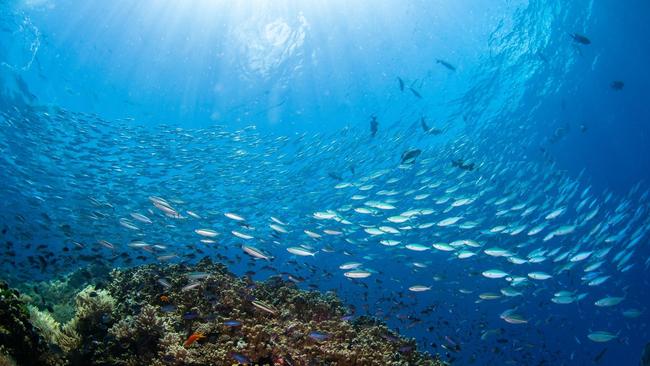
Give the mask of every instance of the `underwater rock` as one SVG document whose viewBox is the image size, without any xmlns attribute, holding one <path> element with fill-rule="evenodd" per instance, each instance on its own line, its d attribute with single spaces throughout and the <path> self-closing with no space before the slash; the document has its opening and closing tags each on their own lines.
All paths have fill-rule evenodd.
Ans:
<svg viewBox="0 0 650 366">
<path fill-rule="evenodd" d="M 223 266 L 204 259 L 195 266 L 177 265 L 146 265 L 113 271 L 104 290 L 88 286 L 76 294 L 75 317 L 62 326 L 46 312 L 30 307 L 33 320 L 40 325 L 41 336 L 35 335 L 63 352 L 67 363 L 73 365 L 205 365 L 209 364 L 314 365 L 444 365 L 438 359 L 417 351 L 415 341 L 403 338 L 375 319 L 363 317 L 350 321 L 346 307 L 333 295 L 299 290 L 294 283 L 275 277 L 261 283 L 234 276 Z M 27 321 L 27 312 L 22 319 Z"/>
</svg>

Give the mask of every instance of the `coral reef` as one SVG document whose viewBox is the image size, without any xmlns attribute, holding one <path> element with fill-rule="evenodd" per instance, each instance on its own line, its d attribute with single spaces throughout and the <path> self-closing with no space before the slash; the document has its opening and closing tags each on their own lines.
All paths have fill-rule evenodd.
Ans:
<svg viewBox="0 0 650 366">
<path fill-rule="evenodd" d="M 175 265 L 148 265 L 113 271 L 106 286 L 100 290 L 90 284 L 76 294 L 74 316 L 62 326 L 51 314 L 32 306 L 22 311 L 25 322 L 31 314 L 32 323 L 41 331 L 37 339 L 64 353 L 61 359 L 72 365 L 229 365 L 236 364 L 283 365 L 444 365 L 441 361 L 417 351 L 414 341 L 402 338 L 377 320 L 361 317 L 351 321 L 343 304 L 333 295 L 299 290 L 294 283 L 275 277 L 259 283 L 234 276 L 223 266 L 204 259 L 195 266 Z M 9 354 L 22 364 L 15 352 Z"/>
<path fill-rule="evenodd" d="M 54 350 L 48 347 L 48 342 L 39 333 L 39 329 L 35 328 L 30 322 L 30 316 L 29 311 L 25 303 L 21 300 L 17 291 L 9 289 L 6 284 L 0 282 L 0 365 L 55 365 L 64 364 L 64 360 L 57 350 Z"/>
<path fill-rule="evenodd" d="M 46 310 L 60 323 L 65 323 L 72 319 L 75 315 L 75 296 L 91 282 L 102 282 L 108 277 L 109 269 L 106 265 L 92 264 L 86 268 L 82 268 L 48 281 L 30 282 L 19 284 L 17 288 L 25 298 L 26 301 L 36 306 L 41 310 Z"/>
</svg>

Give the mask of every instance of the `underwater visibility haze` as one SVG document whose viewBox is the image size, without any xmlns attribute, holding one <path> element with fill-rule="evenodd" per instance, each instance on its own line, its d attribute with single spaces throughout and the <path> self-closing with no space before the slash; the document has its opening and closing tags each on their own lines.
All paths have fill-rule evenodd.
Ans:
<svg viewBox="0 0 650 366">
<path fill-rule="evenodd" d="M 646 1 L 479 0 L 381 1 L 144 0 L 140 1 L 0 0 L 0 365 L 650 365 L 650 243 L 650 3 Z"/>
</svg>

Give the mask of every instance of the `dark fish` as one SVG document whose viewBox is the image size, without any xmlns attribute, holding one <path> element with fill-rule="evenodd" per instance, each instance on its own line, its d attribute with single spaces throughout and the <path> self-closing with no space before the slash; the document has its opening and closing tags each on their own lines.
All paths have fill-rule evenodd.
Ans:
<svg viewBox="0 0 650 366">
<path fill-rule="evenodd" d="M 602 358 L 605 354 L 607 352 L 608 348 L 605 348 L 597 354 L 594 359 L 594 363 L 598 363 Z"/>
<path fill-rule="evenodd" d="M 341 176 L 333 172 L 328 172 L 328 176 L 332 178 L 333 179 L 340 181 L 344 180 L 343 179 Z"/>
<path fill-rule="evenodd" d="M 414 149 L 406 151 L 402 154 L 401 159 L 401 164 L 409 164 L 414 163 L 416 158 L 421 154 L 421 150 L 419 149 Z"/>
<path fill-rule="evenodd" d="M 169 354 L 164 356 L 163 355 L 162 361 L 165 363 L 172 364 L 176 363 L 176 360 L 174 356 Z"/>
<path fill-rule="evenodd" d="M 436 63 L 439 64 L 443 65 L 443 66 L 452 71 L 456 71 L 456 67 L 451 64 L 448 62 L 440 59 L 436 59 Z"/>
<path fill-rule="evenodd" d="M 161 307 L 161 311 L 166 312 L 172 312 L 176 311 L 176 306 L 172 304 L 168 304 Z"/>
<path fill-rule="evenodd" d="M 616 80 L 618 81 L 613 81 L 610 85 L 610 86 L 613 90 L 617 90 L 618 91 L 623 89 L 624 87 L 624 82 L 622 81 L 620 81 Z"/>
<path fill-rule="evenodd" d="M 188 320 L 192 320 L 198 318 L 198 313 L 195 311 L 188 311 L 183 314 L 183 319 Z"/>
<path fill-rule="evenodd" d="M 397 77 L 400 91 L 404 92 L 404 81 L 399 77 Z"/>
<path fill-rule="evenodd" d="M 416 91 L 416 90 L 411 87 L 409 87 L 409 89 L 415 97 L 420 98 L 418 99 L 422 99 L 422 98 L 421 94 Z"/>
<path fill-rule="evenodd" d="M 421 120 L 421 126 L 425 133 L 434 135 L 438 135 L 442 133 L 442 130 L 434 127 L 435 128 L 431 128 L 427 125 L 424 117 L 422 117 Z"/>
<path fill-rule="evenodd" d="M 576 33 L 574 33 L 569 35 L 573 38 L 574 42 L 585 45 L 587 45 L 591 44 L 591 41 L 586 36 Z"/>
<path fill-rule="evenodd" d="M 475 166 L 474 163 L 469 164 L 465 164 L 463 160 L 462 159 L 458 159 L 456 160 L 452 160 L 452 166 L 457 167 L 464 170 L 471 171 L 473 170 Z"/>
<path fill-rule="evenodd" d="M 373 115 L 374 116 L 371 116 L 370 126 L 371 130 L 371 135 L 373 138 L 376 134 L 378 130 L 378 124 L 377 117 Z"/>
<path fill-rule="evenodd" d="M 409 353 L 413 351 L 414 349 L 414 347 L 412 346 L 406 345 L 408 346 L 404 346 L 400 347 L 398 351 L 401 353 Z"/>
<path fill-rule="evenodd" d="M 421 121 L 420 119 L 422 129 L 426 132 L 427 132 L 427 134 L 430 129 L 428 125 L 427 126 L 426 121 L 424 117 L 421 117 Z"/>
</svg>

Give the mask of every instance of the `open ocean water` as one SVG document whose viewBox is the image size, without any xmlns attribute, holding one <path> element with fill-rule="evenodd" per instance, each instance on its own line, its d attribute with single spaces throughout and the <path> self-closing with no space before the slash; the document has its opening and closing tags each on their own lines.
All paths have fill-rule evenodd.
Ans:
<svg viewBox="0 0 650 366">
<path fill-rule="evenodd" d="M 73 273 L 86 273 L 98 291 L 104 291 L 96 268 L 131 268 L 153 263 L 158 268 L 189 268 L 206 257 L 253 283 L 277 277 L 299 289 L 338 295 L 346 310 L 345 322 L 367 316 L 382 321 L 397 334 L 416 342 L 399 348 L 400 358 L 417 348 L 453 365 L 650 365 L 650 283 L 650 1 L 473 0 L 387 1 L 247 1 L 241 0 L 143 1 L 0 0 L 0 279 L 21 292 L 32 321 L 49 313 L 62 324 L 73 315 L 74 295 L 55 297 L 42 289 Z M 185 359 L 221 343 L 202 330 L 223 313 L 192 312 L 186 302 L 176 355 L 165 354 L 164 343 L 125 345 L 120 352 L 138 350 L 138 364 L 149 364 L 145 347 L 162 358 L 150 364 L 206 364 Z M 87 351 L 117 338 L 119 300 L 92 330 L 94 344 L 67 348 L 59 336 L 46 338 L 46 349 L 67 364 L 128 364 Z M 259 359 L 239 343 L 229 354 L 230 364 L 318 365 L 323 364 L 373 365 L 369 360 L 296 359 L 305 346 Z M 227 327 L 274 324 L 280 305 L 251 294 L 238 293 L 256 317 L 226 320 Z M 317 348 L 342 339 L 313 320 L 304 338 Z M 157 311 L 174 314 L 174 293 L 160 274 Z M 179 295 L 202 289 L 210 273 L 192 272 Z M 0 353 L 20 363 L 14 336 L 0 336 Z"/>
</svg>

